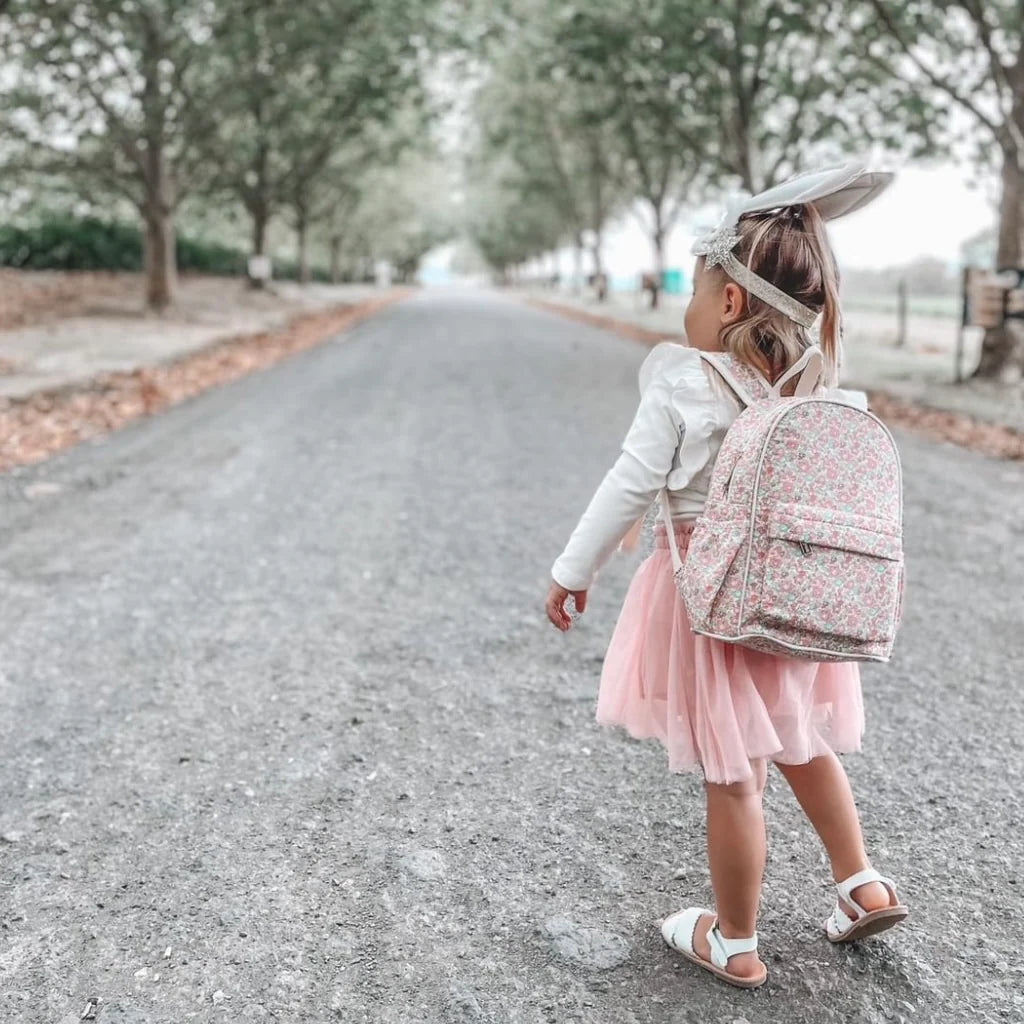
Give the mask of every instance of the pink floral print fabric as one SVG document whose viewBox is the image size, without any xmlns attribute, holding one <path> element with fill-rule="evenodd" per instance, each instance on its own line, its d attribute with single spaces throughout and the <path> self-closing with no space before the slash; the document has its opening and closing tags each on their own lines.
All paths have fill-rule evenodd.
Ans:
<svg viewBox="0 0 1024 1024">
<path fill-rule="evenodd" d="M 759 398 L 741 414 L 727 433 L 714 468 L 708 502 L 691 538 L 686 559 L 676 579 L 695 631 L 757 650 L 822 661 L 889 660 L 901 614 L 904 573 L 902 542 L 902 487 L 899 457 L 892 436 L 876 416 L 820 394 L 805 398 Z M 731 358 L 730 367 L 738 377 L 749 369 Z"/>
</svg>

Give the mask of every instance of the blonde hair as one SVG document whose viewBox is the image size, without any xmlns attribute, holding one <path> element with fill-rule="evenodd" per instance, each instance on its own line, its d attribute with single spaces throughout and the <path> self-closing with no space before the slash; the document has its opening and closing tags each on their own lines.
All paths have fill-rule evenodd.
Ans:
<svg viewBox="0 0 1024 1024">
<path fill-rule="evenodd" d="M 741 237 L 732 251 L 740 262 L 810 309 L 821 313 L 819 344 L 824 354 L 824 383 L 831 387 L 838 383 L 841 324 L 838 269 L 822 217 L 811 204 L 784 207 L 773 213 L 748 214 L 740 218 L 735 232 Z M 745 316 L 720 330 L 722 349 L 752 366 L 774 384 L 800 357 L 812 341 L 809 331 L 744 288 Z M 789 382 L 784 391 L 791 393 L 796 382 Z M 711 269 L 727 277 L 719 266 Z"/>
</svg>

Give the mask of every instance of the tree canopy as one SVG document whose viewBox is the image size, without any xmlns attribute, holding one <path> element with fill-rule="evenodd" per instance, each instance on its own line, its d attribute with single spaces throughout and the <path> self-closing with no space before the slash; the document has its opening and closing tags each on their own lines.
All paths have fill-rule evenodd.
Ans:
<svg viewBox="0 0 1024 1024">
<path fill-rule="evenodd" d="M 311 0 L 303 5 L 276 0 L 10 0 L 0 15 L 0 49 L 6 72 L 0 83 L 0 134 L 8 143 L 0 158 L 24 180 L 56 182 L 97 210 L 120 200 L 136 208 L 144 228 L 148 302 L 157 308 L 172 300 L 175 286 L 175 218 L 185 199 L 222 197 L 241 204 L 250 218 L 254 252 L 263 252 L 267 224 L 274 215 L 288 218 L 297 234 L 299 263 L 304 265 L 313 212 L 325 178 L 341 175 L 347 153 L 352 174 L 365 173 L 369 163 L 388 161 L 395 145 L 387 130 L 398 116 L 424 107 L 424 75 L 433 41 L 434 0 L 412 4 L 402 0 Z"/>
</svg>

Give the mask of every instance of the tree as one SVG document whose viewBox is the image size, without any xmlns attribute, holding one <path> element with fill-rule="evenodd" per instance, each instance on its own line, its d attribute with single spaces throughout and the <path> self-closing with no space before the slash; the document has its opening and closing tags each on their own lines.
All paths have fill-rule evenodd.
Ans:
<svg viewBox="0 0 1024 1024">
<path fill-rule="evenodd" d="M 348 218 L 346 226 L 352 237 L 362 243 L 360 256 L 368 262 L 386 261 L 393 266 L 398 281 L 409 281 L 414 278 L 424 255 L 450 238 L 455 233 L 456 217 L 450 194 L 448 170 L 429 147 L 423 146 L 418 150 L 407 149 L 391 166 L 383 168 L 364 181 L 358 203 Z"/>
<path fill-rule="evenodd" d="M 308 279 L 308 238 L 317 214 L 317 185 L 327 176 L 338 176 L 337 151 L 358 149 L 360 140 L 390 122 L 395 114 L 423 101 L 422 78 L 431 3 L 410 4 L 401 0 L 316 0 L 298 5 L 288 0 L 226 0 L 215 32 L 221 51 L 229 62 L 223 118 L 213 146 L 221 172 L 220 183 L 243 203 L 252 221 L 252 248 L 259 255 L 265 251 L 267 223 L 275 212 L 288 213 L 296 234 L 301 279 Z"/>
<path fill-rule="evenodd" d="M 10 73 L 2 129 L 24 144 L 30 158 L 22 167 L 71 180 L 78 192 L 98 205 L 111 196 L 126 199 L 137 209 L 143 221 L 147 303 L 154 308 L 164 308 L 173 298 L 176 279 L 174 214 L 184 194 L 202 185 L 208 169 L 196 142 L 212 132 L 215 114 L 206 62 L 210 42 L 209 5 L 198 0 L 148 0 L 129 4 L 115 0 L 10 0 L 0 28 L 0 45 Z"/>
<path fill-rule="evenodd" d="M 852 74 L 857 65 L 843 52 L 850 35 L 843 0 L 705 0 L 675 5 L 666 29 L 671 31 L 677 47 L 681 39 L 689 41 L 687 89 L 690 100 L 709 116 L 701 127 L 716 138 L 710 153 L 716 176 L 732 179 L 752 194 L 767 189 L 808 166 L 871 146 L 901 149 L 906 143 L 897 112 L 872 85 L 887 85 L 877 73 L 869 83 Z M 680 138 L 692 146 L 701 146 L 693 127 L 685 126 Z"/>
<path fill-rule="evenodd" d="M 585 104 L 590 119 L 607 124 L 624 156 L 621 177 L 622 187 L 643 201 L 647 216 L 641 221 L 651 240 L 658 283 L 665 269 L 664 249 L 667 237 L 688 202 L 692 202 L 707 160 L 707 147 L 680 144 L 683 125 L 697 133 L 700 114 L 691 105 L 682 106 L 687 81 L 686 58 L 690 46 L 664 24 L 671 18 L 672 4 L 647 5 L 619 0 L 608 5 L 589 2 L 565 10 L 558 29 L 557 47 L 564 55 L 565 76 Z M 675 54 L 665 52 L 666 45 L 675 46 Z M 657 287 L 653 295 L 654 305 L 659 300 Z"/>
<path fill-rule="evenodd" d="M 838 0 L 658 0 L 582 0 L 567 8 L 559 36 L 570 76 L 587 91 L 608 124 L 614 125 L 628 154 L 632 189 L 643 201 L 659 279 L 664 267 L 664 242 L 686 207 L 711 194 L 738 186 L 756 193 L 811 163 L 862 149 L 867 142 L 897 146 L 904 142 L 897 123 L 847 75 L 851 61 L 842 62 L 843 4 Z"/>
<path fill-rule="evenodd" d="M 579 277 L 584 248 L 589 248 L 596 273 L 603 272 L 602 246 L 605 224 L 624 203 L 621 147 L 609 125 L 591 109 L 584 94 L 567 78 L 550 5 L 531 4 L 527 21 L 517 18 L 510 23 L 499 16 L 494 34 L 488 38 L 482 52 L 488 63 L 488 74 L 474 97 L 473 117 L 481 127 L 480 144 L 484 151 L 508 157 L 503 176 L 505 184 L 521 194 L 531 194 L 560 209 L 566 240 L 573 243 Z"/>
<path fill-rule="evenodd" d="M 404 180 L 393 175 L 397 164 L 426 154 L 430 127 L 416 106 L 393 113 L 387 124 L 364 125 L 348 139 L 337 144 L 320 173 L 305 181 L 305 190 L 290 196 L 286 188 L 285 199 L 291 199 L 296 231 L 300 281 L 308 279 L 308 246 L 311 230 L 326 240 L 330 263 L 330 277 L 333 283 L 340 279 L 342 257 L 358 257 L 366 264 L 372 262 L 367 232 L 371 231 L 365 213 L 386 180 L 401 190 Z M 437 202 L 435 197 L 423 196 L 424 203 Z"/>
<path fill-rule="evenodd" d="M 851 28 L 851 57 L 870 70 L 884 73 L 889 90 L 906 101 L 901 126 L 929 145 L 955 150 L 964 140 L 954 133 L 964 120 L 971 126 L 976 161 L 998 170 L 1001 185 L 998 218 L 997 266 L 1004 267 L 1024 266 L 1024 6 L 1017 0 L 967 0 L 961 3 L 879 0 L 850 0 L 847 13 Z M 1010 321 L 1006 327 L 986 331 L 976 376 L 993 378 L 1024 373 L 1024 325 Z"/>
<path fill-rule="evenodd" d="M 512 156 L 506 152 L 496 153 L 479 148 L 467 155 L 466 179 L 471 185 L 465 207 L 465 231 L 483 257 L 503 282 L 514 276 L 517 267 L 561 245 L 572 227 L 565 210 L 550 192 L 539 192 L 530 187 Z"/>
</svg>

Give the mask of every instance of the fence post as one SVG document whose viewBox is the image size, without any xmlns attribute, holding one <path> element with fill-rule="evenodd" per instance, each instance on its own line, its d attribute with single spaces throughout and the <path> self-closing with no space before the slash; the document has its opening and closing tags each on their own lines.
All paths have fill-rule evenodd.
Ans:
<svg viewBox="0 0 1024 1024">
<path fill-rule="evenodd" d="M 969 302 L 970 268 L 966 266 L 962 269 L 961 280 L 961 312 L 956 339 L 954 377 L 954 381 L 957 385 L 963 382 L 963 370 L 964 338 L 965 328 L 968 322 L 970 307 Z"/>
<path fill-rule="evenodd" d="M 907 287 L 905 278 L 901 278 L 898 283 L 898 320 L 897 347 L 903 348 L 906 344 L 907 334 Z"/>
</svg>

